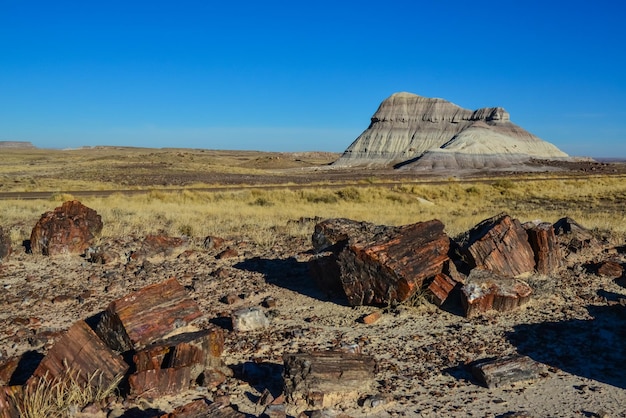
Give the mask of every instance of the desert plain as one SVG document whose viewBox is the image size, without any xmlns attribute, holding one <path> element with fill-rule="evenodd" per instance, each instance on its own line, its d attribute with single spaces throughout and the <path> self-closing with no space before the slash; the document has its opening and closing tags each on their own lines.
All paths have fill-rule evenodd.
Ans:
<svg viewBox="0 0 626 418">
<path fill-rule="evenodd" d="M 278 398 L 283 390 L 283 354 L 350 347 L 375 358 L 378 366 L 373 380 L 358 393 L 340 394 L 322 408 L 285 403 L 287 416 L 412 417 L 626 417 L 626 378 L 620 367 L 626 357 L 623 341 L 626 336 L 626 278 L 599 274 L 598 266 L 607 261 L 626 266 L 626 163 L 537 161 L 534 171 L 413 172 L 390 169 L 331 167 L 338 154 L 318 152 L 284 153 L 117 147 L 95 147 L 74 150 L 0 149 L 0 227 L 9 234 L 13 252 L 0 263 L 0 364 L 25 353 L 34 361 L 42 358 L 62 333 L 78 320 L 93 317 L 118 298 L 174 276 L 198 305 L 203 315 L 192 324 L 199 329 L 219 325 L 226 333 L 222 359 L 232 373 L 216 387 L 199 385 L 175 395 L 148 397 L 111 396 L 106 402 L 71 412 L 75 416 L 128 417 L 159 417 L 195 399 L 228 399 L 233 408 L 250 417 L 263 415 L 266 406 L 258 401 L 266 390 Z M 599 245 L 591 251 L 564 254 L 564 266 L 553 275 L 528 274 L 523 278 L 533 290 L 531 301 L 512 312 L 488 312 L 467 319 L 455 300 L 438 307 L 421 293 L 407 302 L 382 306 L 349 306 L 345 298 L 320 288 L 311 277 L 308 261 L 315 256 L 310 238 L 318 221 L 331 218 L 346 218 L 382 225 L 401 225 L 439 219 L 452 239 L 458 239 L 478 222 L 503 212 L 523 222 L 539 220 L 553 223 L 568 216 L 589 230 Z M 117 256 L 102 265 L 79 255 L 48 256 L 26 252 L 25 243 L 42 214 L 74 199 L 101 214 L 104 229 L 92 244 Z M 515 353 L 527 356 L 546 368 L 532 379 L 488 389 L 474 377 L 467 366 L 480 359 L 504 357 Z M 271 325 L 254 331 L 233 331 L 225 320 L 235 309 L 261 306 Z M 149 234 L 183 238 L 185 244 L 170 253 L 152 254 L 139 262 L 129 257 Z M 378 311 L 381 318 L 367 325 L 361 318 Z"/>
</svg>

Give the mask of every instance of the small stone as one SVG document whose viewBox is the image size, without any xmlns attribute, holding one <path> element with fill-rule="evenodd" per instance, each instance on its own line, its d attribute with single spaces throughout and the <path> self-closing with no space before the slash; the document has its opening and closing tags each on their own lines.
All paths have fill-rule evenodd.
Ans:
<svg viewBox="0 0 626 418">
<path fill-rule="evenodd" d="M 375 311 L 361 318 L 361 322 L 365 324 L 372 324 L 379 320 L 382 316 L 382 312 L 380 311 Z"/>
<path fill-rule="evenodd" d="M 265 417 L 272 418 L 286 418 L 286 408 L 284 404 L 271 404 L 273 405 L 268 405 L 265 409 L 263 414 Z"/>
<path fill-rule="evenodd" d="M 235 303 L 241 299 L 238 294 L 234 293 L 229 293 L 221 298 L 221 301 L 226 304 L 231 305 Z"/>
<path fill-rule="evenodd" d="M 256 307 L 252 307 L 250 308 L 246 308 L 235 311 L 231 316 L 232 322 L 233 331 L 251 331 L 267 327 L 270 323 L 268 319 L 260 308 Z"/>
<path fill-rule="evenodd" d="M 265 298 L 263 302 L 263 306 L 267 308 L 272 308 L 276 307 L 276 301 L 272 296 Z"/>
</svg>

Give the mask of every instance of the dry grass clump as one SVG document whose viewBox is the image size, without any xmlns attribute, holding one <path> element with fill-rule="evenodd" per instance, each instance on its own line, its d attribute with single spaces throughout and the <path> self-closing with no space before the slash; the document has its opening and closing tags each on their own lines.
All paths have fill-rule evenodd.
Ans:
<svg viewBox="0 0 626 418">
<path fill-rule="evenodd" d="M 272 247 L 279 235 L 310 236 L 312 225 L 289 222 L 302 218 L 324 218 L 343 217 L 380 224 L 397 225 L 437 219 L 443 222 L 449 235 L 455 236 L 469 229 L 482 220 L 504 211 L 524 222 L 537 219 L 552 222 L 569 215 L 587 228 L 610 232 L 615 236 L 626 237 L 626 182 L 623 177 L 605 177 L 540 180 L 507 178 L 491 182 L 450 180 L 442 184 L 418 184 L 406 182 L 392 187 L 369 184 L 339 188 L 323 187 L 272 190 L 262 189 L 245 189 L 237 191 L 203 192 L 189 189 L 177 192 L 156 189 L 142 195 L 126 196 L 118 194 L 109 197 L 83 199 L 82 203 L 96 210 L 102 217 L 104 225 L 103 236 L 144 235 L 150 233 L 196 236 L 217 235 L 244 238 L 263 246 Z M 58 201 L 56 197 L 53 204 L 49 201 L 4 201 L 1 214 L 3 226 L 9 229 L 14 240 L 18 241 L 29 238 L 30 231 L 43 212 L 53 209 Z"/>
<path fill-rule="evenodd" d="M 33 384 L 27 385 L 22 393 L 11 397 L 17 410 L 22 418 L 70 417 L 88 404 L 101 402 L 113 394 L 124 376 L 120 374 L 108 384 L 104 384 L 101 370 L 87 376 L 86 383 L 81 383 L 80 372 L 69 369 L 61 378 L 49 379 L 47 375 L 39 379 Z"/>
</svg>

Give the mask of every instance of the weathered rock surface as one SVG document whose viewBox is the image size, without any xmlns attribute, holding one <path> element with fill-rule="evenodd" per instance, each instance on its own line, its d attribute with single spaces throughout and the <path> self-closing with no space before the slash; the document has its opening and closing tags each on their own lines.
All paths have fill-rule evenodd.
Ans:
<svg viewBox="0 0 626 418">
<path fill-rule="evenodd" d="M 336 274 L 349 303 L 354 306 L 365 304 L 380 304 L 406 300 L 422 286 L 425 280 L 441 272 L 445 262 L 449 260 L 448 255 L 450 240 L 444 232 L 444 226 L 440 221 L 435 220 L 397 227 L 379 226 L 362 222 L 356 222 L 343 219 L 331 219 L 317 225 L 313 237 L 314 247 L 324 249 L 333 249 L 329 254 L 313 260 L 312 273 L 321 277 L 316 281 L 334 288 L 332 281 L 337 281 Z"/>
<path fill-rule="evenodd" d="M 333 165 L 340 166 L 367 165 L 397 165 L 415 169 L 500 168 L 526 161 L 532 158 L 566 158 L 567 155 L 551 144 L 536 137 L 510 121 L 510 115 L 501 107 L 482 108 L 474 111 L 462 108 L 443 99 L 422 97 L 414 94 L 402 92 L 394 94 L 383 101 L 371 119 L 371 124 L 346 150 Z"/>
<path fill-rule="evenodd" d="M 4 231 L 2 227 L 0 227 L 0 262 L 6 260 L 12 252 L 11 241 L 9 233 Z"/>
<path fill-rule="evenodd" d="M 108 347 L 85 322 L 81 320 L 75 323 L 54 345 L 46 355 L 33 374 L 35 379 L 44 379 L 62 381 L 70 376 L 82 387 L 91 386 L 102 389 L 108 387 L 119 379 L 125 374 L 129 367 L 122 357 Z"/>
<path fill-rule="evenodd" d="M 527 233 L 519 221 L 506 214 L 501 214 L 481 222 L 469 231 L 469 239 L 464 249 L 471 268 L 476 267 L 489 270 L 501 275 L 511 277 L 533 271 L 535 267 L 535 256 L 529 243 Z"/>
<path fill-rule="evenodd" d="M 464 309 L 466 317 L 470 317 L 492 310 L 503 312 L 514 310 L 528 302 L 532 293 L 531 287 L 526 282 L 509 277 L 504 277 L 490 271 L 477 268 L 472 270 L 466 282 L 461 289 L 461 299 Z"/>
<path fill-rule="evenodd" d="M 297 403 L 302 400 L 315 407 L 331 406 L 333 395 L 349 392 L 365 392 L 373 385 L 377 364 L 373 357 L 361 354 L 348 353 L 340 351 L 314 351 L 302 353 L 288 353 L 284 355 L 284 371 L 285 393 L 290 400 Z"/>
<path fill-rule="evenodd" d="M 197 303 L 189 298 L 185 289 L 174 277 L 162 282 L 147 286 L 137 291 L 110 303 L 96 327 L 96 333 L 113 349 L 123 352 L 132 349 L 140 349 L 161 339 L 171 332 L 188 324 L 193 320 L 202 315 Z"/>
<path fill-rule="evenodd" d="M 474 362 L 471 367 L 472 374 L 483 384 L 488 388 L 493 388 L 511 385 L 518 382 L 537 379 L 540 377 L 541 373 L 545 371 L 546 367 L 526 356 L 516 355 L 511 355 L 500 358 L 492 359 L 485 359 Z"/>
<path fill-rule="evenodd" d="M 608 260 L 599 264 L 597 271 L 598 274 L 604 276 L 614 278 L 614 279 L 621 278 L 624 272 L 624 268 L 620 263 L 615 261 Z"/>
<path fill-rule="evenodd" d="M 528 240 L 535 255 L 535 267 L 538 273 L 543 274 L 549 274 L 558 270 L 562 264 L 562 257 L 560 247 L 554 231 L 553 225 L 546 222 L 530 222 L 523 225 L 528 235 Z"/>
<path fill-rule="evenodd" d="M 65 202 L 54 210 L 44 213 L 33 229 L 30 238 L 30 245 L 33 253 L 46 255 L 71 254 L 83 254 L 93 241 L 101 232 L 103 225 L 101 218 L 96 211 L 85 206 L 78 200 Z"/>
<path fill-rule="evenodd" d="M 569 217 L 564 217 L 555 222 L 553 226 L 558 240 L 563 249 L 564 256 L 567 257 L 572 254 L 577 254 L 587 250 L 596 251 L 600 246 L 598 241 L 589 230 L 577 223 L 576 221 Z"/>
</svg>

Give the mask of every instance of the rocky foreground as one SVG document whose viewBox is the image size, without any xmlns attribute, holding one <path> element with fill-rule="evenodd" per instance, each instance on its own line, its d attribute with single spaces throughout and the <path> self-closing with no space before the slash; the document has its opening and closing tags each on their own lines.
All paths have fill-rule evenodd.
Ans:
<svg viewBox="0 0 626 418">
<path fill-rule="evenodd" d="M 623 347 L 626 295 L 625 282 L 626 245 L 592 233 L 566 217 L 554 225 L 538 222 L 524 224 L 503 214 L 487 219 L 461 237 L 447 238 L 444 225 L 435 220 L 397 228 L 342 219 L 293 221 L 310 225 L 312 239 L 280 237 L 270 249 L 233 237 L 171 237 L 161 236 L 96 238 L 102 224 L 96 212 L 73 201 L 42 216 L 25 248 L 11 248 L 6 232 L 0 231 L 0 412 L 1 417 L 18 416 L 11 402 L 39 380 L 65 376 L 68 368 L 83 371 L 82 377 L 98 372 L 103 376 L 97 384 L 119 383 L 117 393 L 97 402 L 70 408 L 70 416 L 133 417 L 338 416 L 514 416 L 521 417 L 624 416 L 626 380 L 619 366 L 626 357 Z"/>
</svg>

